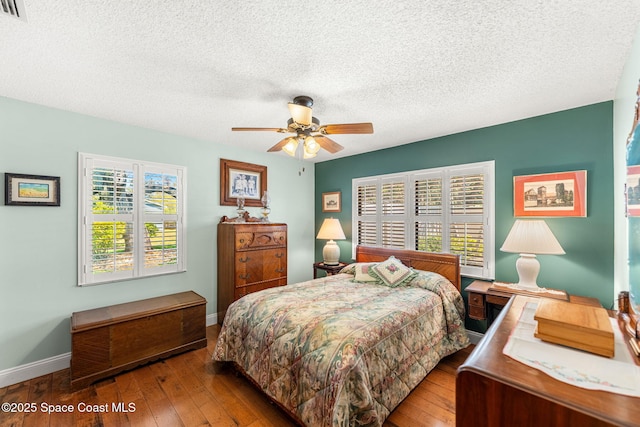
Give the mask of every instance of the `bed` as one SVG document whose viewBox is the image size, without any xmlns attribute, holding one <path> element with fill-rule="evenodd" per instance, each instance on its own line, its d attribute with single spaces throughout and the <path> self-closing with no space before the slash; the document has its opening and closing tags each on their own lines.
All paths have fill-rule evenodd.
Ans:
<svg viewBox="0 0 640 427">
<path fill-rule="evenodd" d="M 442 358 L 467 346 L 469 342 L 464 325 L 464 304 L 460 294 L 460 278 L 459 259 L 454 255 L 358 246 L 356 250 L 356 262 L 344 268 L 339 274 L 250 294 L 236 301 L 229 307 L 214 350 L 213 360 L 217 362 L 233 362 L 236 368 L 299 423 L 308 426 L 345 426 L 349 425 L 380 426 L 391 412 L 424 378 Z"/>
</svg>

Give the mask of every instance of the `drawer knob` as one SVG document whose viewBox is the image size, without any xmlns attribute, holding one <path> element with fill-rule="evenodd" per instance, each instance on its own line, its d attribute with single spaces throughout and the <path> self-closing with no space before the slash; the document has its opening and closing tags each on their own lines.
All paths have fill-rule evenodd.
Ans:
<svg viewBox="0 0 640 427">
<path fill-rule="evenodd" d="M 285 255 L 282 253 L 278 253 L 274 255 L 276 256 L 274 257 L 279 258 L 281 258 Z"/>
<path fill-rule="evenodd" d="M 284 269 L 282 268 L 274 270 L 279 273 L 283 273 L 284 271 Z"/>
<path fill-rule="evenodd" d="M 239 277 L 244 280 L 245 280 L 249 279 L 250 275 L 248 272 L 246 275 L 240 275 Z"/>
<path fill-rule="evenodd" d="M 248 262 L 251 258 L 247 256 L 246 258 L 239 258 L 239 261 L 244 263 Z"/>
</svg>

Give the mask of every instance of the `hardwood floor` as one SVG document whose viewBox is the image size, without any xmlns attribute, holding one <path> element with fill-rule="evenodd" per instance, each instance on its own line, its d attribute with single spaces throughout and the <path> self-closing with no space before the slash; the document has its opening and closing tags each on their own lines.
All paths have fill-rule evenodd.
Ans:
<svg viewBox="0 0 640 427">
<path fill-rule="evenodd" d="M 220 367 L 211 362 L 211 356 L 219 330 L 218 325 L 207 327 L 208 346 L 139 368 L 96 383 L 79 391 L 71 392 L 68 369 L 0 389 L 0 403 L 15 403 L 14 408 L 23 410 L 15 412 L 0 412 L 0 426 L 97 426 L 172 426 L 246 426 L 251 427 L 274 426 L 282 427 L 295 425 L 287 415 L 274 405 L 249 382 L 230 367 Z M 420 426 L 455 426 L 455 371 L 473 350 L 472 346 L 444 359 L 392 413 L 384 423 L 385 427 Z"/>
</svg>

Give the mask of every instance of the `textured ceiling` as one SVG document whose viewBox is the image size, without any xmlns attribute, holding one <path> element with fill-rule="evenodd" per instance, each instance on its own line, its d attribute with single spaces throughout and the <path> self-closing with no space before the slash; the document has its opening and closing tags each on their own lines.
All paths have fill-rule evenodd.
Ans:
<svg viewBox="0 0 640 427">
<path fill-rule="evenodd" d="M 372 135 L 337 135 L 332 138 L 346 148 L 334 156 L 322 151 L 315 160 L 320 161 L 487 126 L 612 99 L 640 19 L 639 0 L 487 0 L 483 1 L 369 0 L 198 1 L 24 0 L 28 22 L 0 15 L 0 96 L 7 97 L 200 139 L 203 143 L 222 143 L 264 152 L 282 138 L 282 134 L 263 132 L 231 132 L 231 126 L 284 127 L 289 116 L 287 102 L 299 94 L 314 98 L 314 114 L 323 124 L 371 121 L 376 132 Z"/>
</svg>

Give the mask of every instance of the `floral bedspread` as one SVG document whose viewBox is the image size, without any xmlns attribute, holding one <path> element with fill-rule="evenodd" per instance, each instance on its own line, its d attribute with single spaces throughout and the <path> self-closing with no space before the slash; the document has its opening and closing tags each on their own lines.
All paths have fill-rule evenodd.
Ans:
<svg viewBox="0 0 640 427">
<path fill-rule="evenodd" d="M 413 280 L 399 287 L 392 288 L 378 284 L 354 282 L 351 274 L 340 274 L 250 294 L 229 306 L 212 358 L 217 361 L 234 361 L 268 395 L 277 401 L 308 426 L 380 426 L 389 414 L 443 357 L 467 346 L 469 342 L 464 325 L 464 303 L 459 293 L 451 283 L 436 273 L 420 272 Z"/>
</svg>

